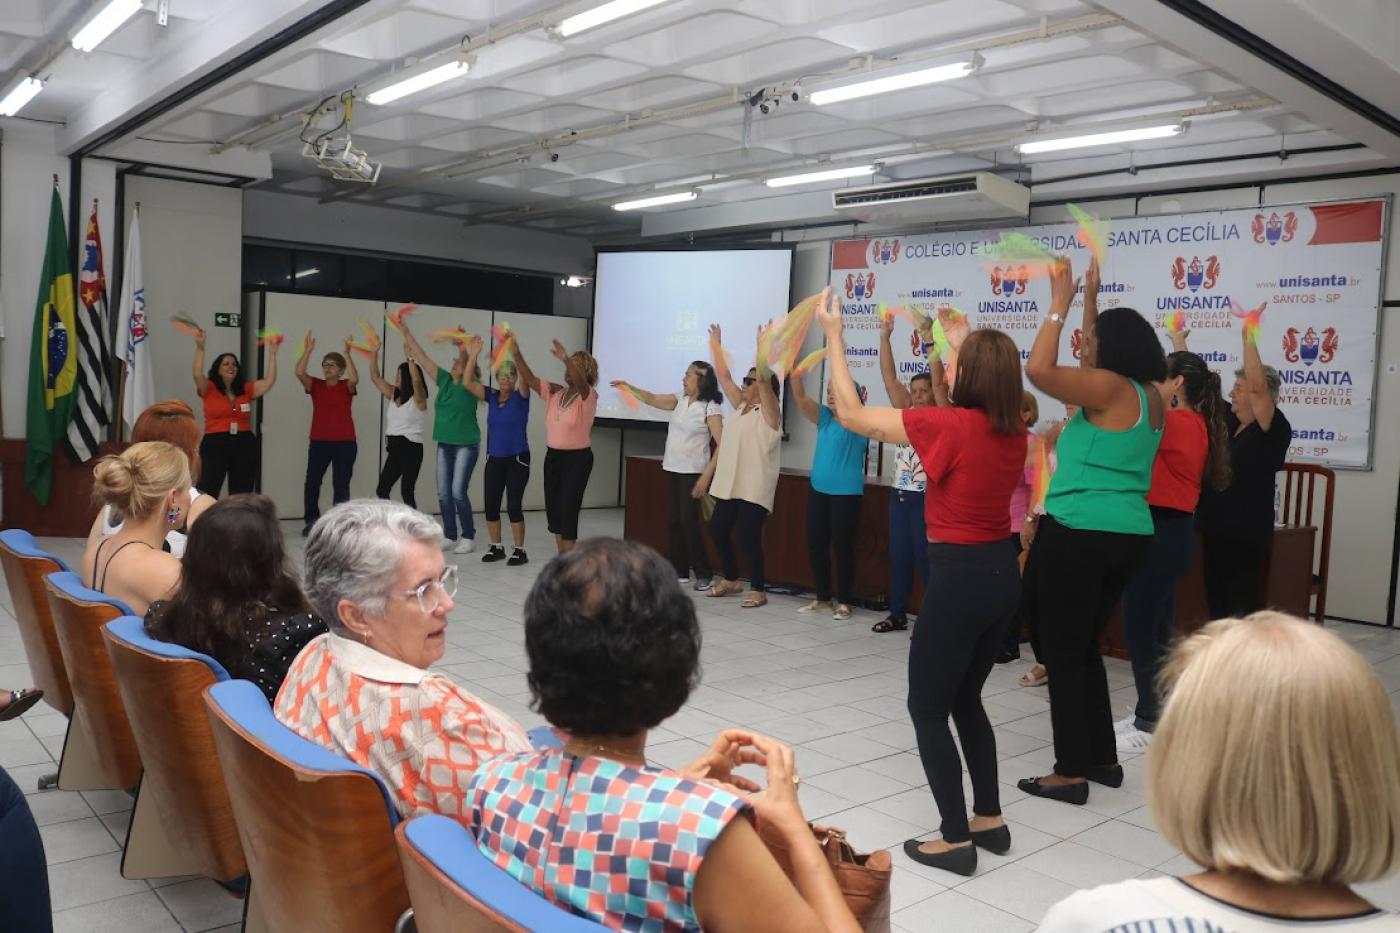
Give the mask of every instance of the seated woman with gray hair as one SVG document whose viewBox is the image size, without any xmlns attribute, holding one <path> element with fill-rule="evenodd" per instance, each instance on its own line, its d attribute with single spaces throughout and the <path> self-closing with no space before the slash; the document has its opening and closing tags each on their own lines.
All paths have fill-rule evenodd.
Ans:
<svg viewBox="0 0 1400 933">
<path fill-rule="evenodd" d="M 1352 886 L 1393 876 L 1400 867 L 1400 741 L 1389 697 L 1369 663 L 1339 637 L 1315 625 L 1275 612 L 1261 612 L 1244 619 L 1214 621 L 1180 644 L 1162 674 L 1167 694 L 1165 709 L 1146 755 L 1146 786 L 1154 822 L 1162 837 L 1202 869 L 1184 877 L 1140 877 L 1075 893 L 1050 909 L 1039 933 L 1209 931 L 1240 933 L 1292 930 L 1378 933 L 1400 929 L 1400 919 L 1370 904 Z"/>
<path fill-rule="evenodd" d="M 1281 381 L 1277 369 L 1263 364 L 1257 345 L 1257 334 L 1242 326 L 1243 367 L 1236 371 L 1226 416 L 1233 481 L 1219 492 L 1209 484 L 1203 485 L 1196 513 L 1202 540 L 1203 576 L 1211 618 L 1240 617 L 1264 608 L 1262 577 L 1274 527 L 1275 474 L 1283 468 L 1292 437 L 1291 424 L 1277 405 Z M 1174 350 L 1185 350 L 1189 329 L 1173 335 Z"/>
<path fill-rule="evenodd" d="M 404 505 L 381 500 L 353 500 L 333 507 L 313 527 L 305 550 L 305 589 L 309 601 L 331 630 L 309 642 L 292 664 L 275 703 L 275 716 L 295 732 L 378 773 L 389 786 L 401 816 L 433 811 L 465 822 L 470 816 L 467 793 L 468 781 L 482 762 L 499 754 L 530 751 L 527 734 L 512 719 L 428 667 L 444 656 L 447 619 L 457 587 L 457 567 L 446 564 L 438 544 L 442 531 L 436 521 Z"/>
</svg>

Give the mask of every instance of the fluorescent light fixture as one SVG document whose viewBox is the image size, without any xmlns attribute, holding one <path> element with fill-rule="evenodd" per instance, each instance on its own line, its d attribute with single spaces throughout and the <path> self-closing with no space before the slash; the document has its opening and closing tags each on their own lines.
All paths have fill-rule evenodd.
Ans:
<svg viewBox="0 0 1400 933">
<path fill-rule="evenodd" d="M 318 274 L 320 273 L 319 268 L 310 268 L 301 270 L 294 273 L 294 278 L 299 279 L 308 276 Z"/>
<path fill-rule="evenodd" d="M 43 82 L 37 78 L 30 76 L 22 79 L 9 90 L 0 101 L 0 116 L 13 116 L 31 101 L 43 88 Z"/>
<path fill-rule="evenodd" d="M 870 96 L 894 92 L 964 77 L 972 73 L 980 62 L 974 59 L 872 78 L 845 85 L 820 89 L 807 94 L 811 104 L 819 106 L 837 103 Z"/>
<path fill-rule="evenodd" d="M 1162 125 L 1036 140 L 1018 144 L 1016 148 L 1023 154 L 1033 154 L 1059 151 L 1068 149 L 1111 145 L 1129 142 L 1165 138 L 1178 135 L 1184 131 L 1184 126 L 1180 123 Z"/>
<path fill-rule="evenodd" d="M 848 178 L 873 175 L 877 170 L 877 166 L 872 164 L 860 166 L 832 169 L 781 177 L 769 178 L 764 183 L 769 187 L 782 187 L 822 182 Z"/>
<path fill-rule="evenodd" d="M 567 38 L 585 31 L 662 4 L 670 0 L 611 0 L 611 1 L 562 20 L 554 30 L 560 38 Z"/>
<path fill-rule="evenodd" d="M 581 288 L 592 284 L 593 279 L 591 277 L 575 275 L 570 275 L 560 279 L 560 284 L 566 287 L 573 288 Z"/>
<path fill-rule="evenodd" d="M 91 52 L 142 7 L 142 0 L 111 0 L 74 35 L 71 41 L 72 47 L 82 52 Z"/>
<path fill-rule="evenodd" d="M 625 211 L 672 204 L 686 202 L 696 199 L 699 193 L 695 191 L 682 192 L 645 198 L 617 203 L 613 205 L 613 209 L 619 211 Z"/>
<path fill-rule="evenodd" d="M 459 59 L 421 72 L 368 94 L 365 99 L 369 103 L 375 105 L 386 105 L 407 96 L 430 88 L 467 73 L 469 69 L 468 62 Z"/>
</svg>

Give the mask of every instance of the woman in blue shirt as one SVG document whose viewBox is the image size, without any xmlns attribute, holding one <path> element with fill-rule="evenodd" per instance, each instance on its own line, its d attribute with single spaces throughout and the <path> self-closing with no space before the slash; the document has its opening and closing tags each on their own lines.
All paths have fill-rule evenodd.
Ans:
<svg viewBox="0 0 1400 933">
<path fill-rule="evenodd" d="M 469 363 L 464 376 L 464 389 L 484 402 L 487 410 L 487 459 L 484 470 L 485 515 L 491 544 L 481 561 L 488 563 L 506 559 L 507 566 L 518 566 L 529 562 L 524 546 L 525 530 L 522 496 L 530 475 L 530 454 L 527 435 L 529 412 L 529 389 L 525 381 L 519 379 L 516 364 L 506 360 L 495 374 L 496 387 L 486 387 L 477 382 L 475 366 Z M 503 493 L 506 499 L 514 547 L 512 555 L 507 560 L 502 543 L 500 509 Z M 482 349 L 482 339 L 476 336 L 467 349 L 473 364 Z"/>
<path fill-rule="evenodd" d="M 807 516 L 808 547 L 817 597 L 798 612 L 813 612 L 830 607 L 833 619 L 840 621 L 850 618 L 853 598 L 855 541 L 864 488 L 867 440 L 838 423 L 831 407 L 834 401 L 829 385 L 826 404 L 820 404 L 807 396 L 802 376 L 790 379 L 793 395 L 803 416 L 818 427 L 818 435 L 810 477 Z M 832 600 L 831 567 L 833 551 L 836 565 L 836 598 Z M 864 397 L 865 389 L 858 385 L 857 390 Z"/>
</svg>

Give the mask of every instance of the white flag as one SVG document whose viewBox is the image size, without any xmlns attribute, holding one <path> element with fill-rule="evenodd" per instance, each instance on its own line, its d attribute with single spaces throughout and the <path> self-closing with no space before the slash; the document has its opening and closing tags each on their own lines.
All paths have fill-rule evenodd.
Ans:
<svg viewBox="0 0 1400 933">
<path fill-rule="evenodd" d="M 126 249 L 116 337 L 116 350 L 120 354 L 126 368 L 125 399 L 123 407 L 123 418 L 129 430 L 141 412 L 155 402 L 149 326 L 140 252 L 139 213 L 133 213 Z"/>
</svg>

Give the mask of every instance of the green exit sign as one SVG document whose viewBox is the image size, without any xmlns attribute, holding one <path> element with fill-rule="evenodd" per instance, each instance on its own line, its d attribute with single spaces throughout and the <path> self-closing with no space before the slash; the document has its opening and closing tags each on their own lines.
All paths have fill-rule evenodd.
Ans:
<svg viewBox="0 0 1400 933">
<path fill-rule="evenodd" d="M 215 327 L 237 328 L 241 327 L 241 312 L 215 312 Z"/>
</svg>

